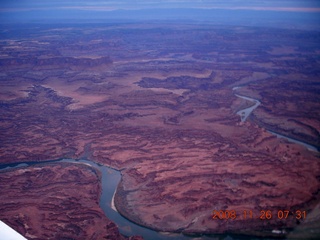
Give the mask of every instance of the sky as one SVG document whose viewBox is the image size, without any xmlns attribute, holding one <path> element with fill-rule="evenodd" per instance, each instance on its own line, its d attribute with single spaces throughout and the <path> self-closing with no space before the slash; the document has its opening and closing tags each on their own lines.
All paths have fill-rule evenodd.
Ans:
<svg viewBox="0 0 320 240">
<path fill-rule="evenodd" d="M 52 21 L 68 21 L 77 19 L 83 21 L 95 19 L 112 20 L 118 19 L 149 20 L 153 19 L 160 20 L 184 19 L 196 21 L 204 21 L 237 23 L 256 24 L 268 23 L 272 20 L 274 26 L 278 25 L 281 21 L 287 26 L 291 24 L 294 25 L 320 26 L 320 0 L 117 0 L 94 0 L 92 1 L 78 0 L 0 0 L 0 23 L 21 22 L 49 20 Z"/>
<path fill-rule="evenodd" d="M 124 10 L 132 10 L 154 8 L 206 8 L 235 9 L 262 10 L 293 11 L 316 11 L 320 12 L 320 1 L 316 0 L 223 0 L 148 0 L 119 0 L 117 1 L 113 0 L 109 1 L 103 0 L 95 0 L 91 1 L 87 0 L 78 0 L 73 1 L 69 0 L 12 0 L 1 0 L 0 7 L 2 11 L 9 10 L 23 10 L 56 8 L 73 9 L 94 10 L 92 9 L 103 11 L 123 9 Z"/>
</svg>

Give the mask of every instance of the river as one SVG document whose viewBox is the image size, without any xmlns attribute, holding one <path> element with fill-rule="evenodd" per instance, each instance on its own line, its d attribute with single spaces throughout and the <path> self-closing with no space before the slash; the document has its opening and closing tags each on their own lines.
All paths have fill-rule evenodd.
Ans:
<svg viewBox="0 0 320 240">
<path fill-rule="evenodd" d="M 257 108 L 261 103 L 259 100 L 237 94 L 235 94 L 235 96 L 255 103 L 253 106 L 239 110 L 236 114 L 240 116 L 241 118 L 241 122 L 245 122 L 246 120 L 253 111 L 253 110 Z M 236 87 L 233 87 L 232 90 L 234 91 L 241 88 L 240 86 Z"/>
<path fill-rule="evenodd" d="M 116 189 L 121 179 L 121 172 L 106 166 L 100 165 L 88 160 L 82 160 L 64 159 L 62 160 L 54 160 L 42 162 L 25 162 L 21 163 L 0 165 L 0 170 L 7 170 L 30 166 L 35 164 L 67 162 L 77 164 L 87 164 L 99 170 L 102 175 L 102 191 L 100 201 L 100 206 L 103 210 L 106 216 L 118 226 L 120 233 L 127 236 L 138 235 L 142 236 L 146 240 L 164 240 L 168 239 L 185 240 L 198 239 L 196 240 L 217 239 L 226 239 L 230 240 L 243 239 L 248 239 L 248 237 L 237 236 L 233 235 L 215 235 L 196 237 L 186 236 L 182 234 L 161 232 L 154 231 L 136 224 L 125 218 L 117 212 L 114 206 L 113 199 Z M 235 94 L 238 97 L 247 100 L 255 102 L 253 106 L 238 111 L 237 114 L 241 116 L 241 121 L 244 122 L 252 112 L 256 108 L 261 104 L 258 100 L 248 97 Z M 271 131 L 268 131 L 278 137 L 282 137 L 287 139 L 290 141 L 304 145 L 310 150 L 317 151 L 315 147 L 299 141 L 292 139 Z M 236 87 L 232 89 L 235 90 L 240 87 Z M 255 239 L 253 236 L 251 239 Z"/>
<path fill-rule="evenodd" d="M 257 108 L 261 103 L 259 100 L 237 94 L 234 95 L 236 96 L 243 99 L 251 101 L 255 103 L 253 106 L 240 110 L 237 113 L 238 116 L 239 114 L 241 118 L 241 122 L 245 122 L 246 120 L 253 111 L 253 110 Z M 283 135 L 267 129 L 268 132 L 278 137 L 278 138 L 282 138 L 286 139 L 290 142 L 296 143 L 301 145 L 307 148 L 308 150 L 318 152 L 318 150 L 316 147 L 306 143 Z M 234 91 L 237 89 L 239 89 L 242 87 L 235 87 L 231 89 Z"/>
<path fill-rule="evenodd" d="M 240 115 L 241 118 L 241 122 L 245 122 L 248 117 L 252 112 L 255 109 L 261 104 L 260 101 L 259 101 L 255 99 L 243 96 L 236 94 L 235 94 L 237 97 L 254 102 L 255 104 L 252 106 L 238 111 L 237 114 Z"/>
<path fill-rule="evenodd" d="M 42 162 L 27 162 L 11 164 L 6 164 L 0 165 L 0 170 L 7 170 L 31 166 L 36 164 L 67 162 L 77 164 L 87 164 L 99 170 L 102 175 L 102 191 L 100 201 L 100 206 L 108 218 L 114 222 L 119 228 L 120 233 L 127 236 L 138 235 L 142 236 L 146 240 L 163 240 L 167 239 L 186 240 L 196 239 L 199 240 L 203 240 L 215 238 L 216 239 L 226 239 L 230 240 L 243 239 L 248 239 L 248 237 L 237 236 L 233 235 L 215 235 L 196 237 L 192 237 L 181 234 L 174 233 L 158 232 L 138 225 L 125 218 L 117 212 L 113 204 L 113 198 L 117 187 L 121 179 L 121 173 L 114 169 L 101 165 L 100 165 L 88 160 L 82 160 L 64 159 L 62 160 L 54 160 Z M 247 100 L 255 102 L 253 106 L 238 111 L 237 114 L 241 116 L 241 121 L 244 122 L 252 112 L 256 108 L 261 104 L 259 100 L 235 94 L 238 97 Z M 288 140 L 302 145 L 313 151 L 318 151 L 315 147 L 310 145 L 271 131 L 268 131 L 278 137 L 286 138 Z M 235 90 L 240 87 L 236 87 L 232 89 Z M 251 239 L 255 239 L 253 236 Z"/>
<path fill-rule="evenodd" d="M 101 172 L 102 178 L 102 191 L 100 199 L 100 206 L 103 210 L 106 216 L 118 226 L 120 233 L 127 236 L 138 235 L 142 236 L 146 240 L 164 240 L 168 239 L 181 240 L 188 240 L 195 239 L 200 240 L 219 239 L 234 240 L 249 239 L 243 236 L 238 236 L 231 234 L 219 234 L 207 236 L 206 235 L 202 236 L 195 237 L 187 236 L 182 234 L 166 232 L 159 232 L 143 227 L 132 222 L 120 215 L 116 210 L 112 208 L 113 197 L 115 193 L 117 187 L 121 179 L 121 173 L 118 171 L 109 167 L 104 166 L 88 160 L 83 160 L 63 159 L 61 160 L 52 160 L 41 162 L 26 162 L 0 165 L 0 175 L 2 170 L 9 170 L 21 168 L 30 166 L 38 164 L 53 163 L 65 162 L 77 164 L 86 164 L 91 166 L 97 169 Z M 251 239 L 255 239 L 253 236 Z"/>
</svg>

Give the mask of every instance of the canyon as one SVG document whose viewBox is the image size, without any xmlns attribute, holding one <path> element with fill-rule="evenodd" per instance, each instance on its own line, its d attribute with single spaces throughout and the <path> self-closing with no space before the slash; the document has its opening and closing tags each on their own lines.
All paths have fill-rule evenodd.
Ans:
<svg viewBox="0 0 320 240">
<path fill-rule="evenodd" d="M 310 234 L 320 228 L 318 211 L 320 180 L 319 153 L 272 135 L 269 130 L 320 148 L 319 32 L 290 29 L 205 25 L 175 23 L 171 25 L 157 22 L 152 23 L 131 23 L 84 25 L 58 24 L 54 26 L 43 24 L 31 24 L 22 31 L 12 26 L 3 25 L 0 40 L 0 164 L 36 162 L 40 164 L 11 171 L 1 171 L 0 219 L 29 239 L 82 239 L 86 238 L 101 239 L 104 235 L 111 239 L 137 239 L 141 237 L 121 235 L 116 225 L 105 216 L 98 203 L 101 192 L 100 173 L 87 166 L 62 163 L 43 164 L 42 161 L 66 158 L 75 159 L 86 159 L 121 171 L 122 178 L 115 195 L 115 205 L 119 213 L 135 223 L 158 231 L 191 234 L 237 234 L 266 237 L 284 237 L 290 234 Z M 235 86 L 237 94 L 258 100 L 261 104 L 242 122 L 237 112 L 253 105 L 252 101 L 235 96 Z M 280 210 L 303 211 L 314 218 L 298 219 L 292 213 L 287 219 L 279 219 L 275 214 Z M 213 210 L 238 212 L 235 219 L 213 219 Z M 273 219 L 260 219 L 261 211 L 273 212 Z M 243 211 L 252 211 L 253 218 L 244 218 Z"/>
</svg>

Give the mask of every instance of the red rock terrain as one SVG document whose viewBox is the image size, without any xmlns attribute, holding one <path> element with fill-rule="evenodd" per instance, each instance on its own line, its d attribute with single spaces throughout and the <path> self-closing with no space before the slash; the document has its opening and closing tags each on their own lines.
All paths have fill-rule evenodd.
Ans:
<svg viewBox="0 0 320 240">
<path fill-rule="evenodd" d="M 36 32 L 26 32 L 21 37 L 12 33 L 1 41 L 0 89 L 1 111 L 0 159 L 2 163 L 29 161 L 41 161 L 66 157 L 76 159 L 85 158 L 122 170 L 122 180 L 115 197 L 116 205 L 120 213 L 139 224 L 158 230 L 191 233 L 237 233 L 262 236 L 283 236 L 298 226 L 303 226 L 305 219 L 297 219 L 294 213 L 286 219 L 277 218 L 278 210 L 306 211 L 307 217 L 319 203 L 320 175 L 319 154 L 296 144 L 279 139 L 266 130 L 271 130 L 319 147 L 319 89 L 318 33 L 295 30 L 224 27 L 189 25 L 158 26 L 129 24 L 115 30 L 111 27 L 78 27 L 66 28 L 59 26 L 53 30 L 44 26 Z M 241 123 L 237 111 L 253 104 L 235 96 L 234 86 L 244 86 L 236 93 L 260 100 L 261 104 L 250 116 L 247 122 Z M 237 211 L 236 219 L 212 219 L 212 210 Z M 32 234 L 40 233 L 42 228 L 32 222 L 44 218 L 42 214 L 25 219 L 26 224 L 34 227 Z M 13 224 L 17 212 L 4 212 L 2 218 Z M 90 234 L 83 222 L 73 223 L 82 234 Z M 16 177 L 17 171 L 0 175 L 8 182 Z M 260 219 L 261 211 L 272 211 L 273 219 Z M 53 215 L 60 213 L 60 199 L 55 199 L 55 208 L 51 210 Z M 47 218 L 53 231 L 59 224 L 59 219 Z M 20 213 L 25 215 L 29 210 L 17 201 Z M 92 229 L 99 229 L 101 219 L 95 219 Z M 243 211 L 252 211 L 253 217 L 244 219 Z M 30 168 L 30 175 L 37 174 L 38 169 Z M 85 216 L 93 210 L 84 210 L 80 213 Z M 99 189 L 99 181 L 89 187 Z M 9 186 L 1 194 L 9 196 Z M 26 197 L 32 206 L 38 202 Z M 94 204 L 100 218 L 102 213 Z M 27 227 L 20 227 L 22 234 Z M 68 194 L 62 189 L 58 190 L 63 194 Z M 62 221 L 69 221 L 65 215 Z"/>
<path fill-rule="evenodd" d="M 116 225 L 107 218 L 99 206 L 99 199 L 101 190 L 100 175 L 98 171 L 88 166 L 82 164 L 54 163 L 56 164 L 39 165 L 22 168 L 12 171 L 2 171 L 0 175 L 0 218 L 3 221 L 28 239 L 127 239 L 120 235 Z"/>
</svg>

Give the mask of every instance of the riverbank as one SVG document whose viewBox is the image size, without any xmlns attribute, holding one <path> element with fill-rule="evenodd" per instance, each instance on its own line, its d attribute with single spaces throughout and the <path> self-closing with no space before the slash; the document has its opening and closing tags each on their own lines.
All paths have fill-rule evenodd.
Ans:
<svg viewBox="0 0 320 240">
<path fill-rule="evenodd" d="M 241 117 L 241 122 L 245 122 L 250 115 L 261 103 L 259 100 L 252 98 L 251 98 L 247 96 L 243 96 L 238 94 L 233 94 L 238 97 L 246 100 L 251 101 L 255 104 L 254 105 L 243 109 L 236 112 L 238 113 L 235 113 Z M 306 142 L 300 141 L 302 140 L 297 139 L 287 136 L 284 135 L 274 131 L 269 128 L 266 128 L 267 131 L 272 134 L 278 137 L 278 138 L 282 138 L 287 140 L 290 142 L 294 143 L 299 144 L 307 148 L 308 150 L 316 152 L 319 152 L 319 148 Z M 235 87 L 231 89 L 234 91 L 241 88 L 242 87 Z M 264 126 L 264 124 L 261 125 Z"/>
<path fill-rule="evenodd" d="M 69 162 L 61 161 L 51 161 L 31 164 L 27 162 L 19 164 L 15 166 L 1 165 L 0 180 L 0 193 L 1 197 L 0 202 L 0 218 L 3 221 L 28 239 L 104 239 L 102 238 L 125 240 L 126 238 L 120 234 L 117 227 L 104 213 L 99 204 L 99 200 L 101 191 L 101 172 L 97 169 L 85 163 L 80 163 L 77 161 Z M 56 230 L 59 225 L 59 231 Z"/>
</svg>

